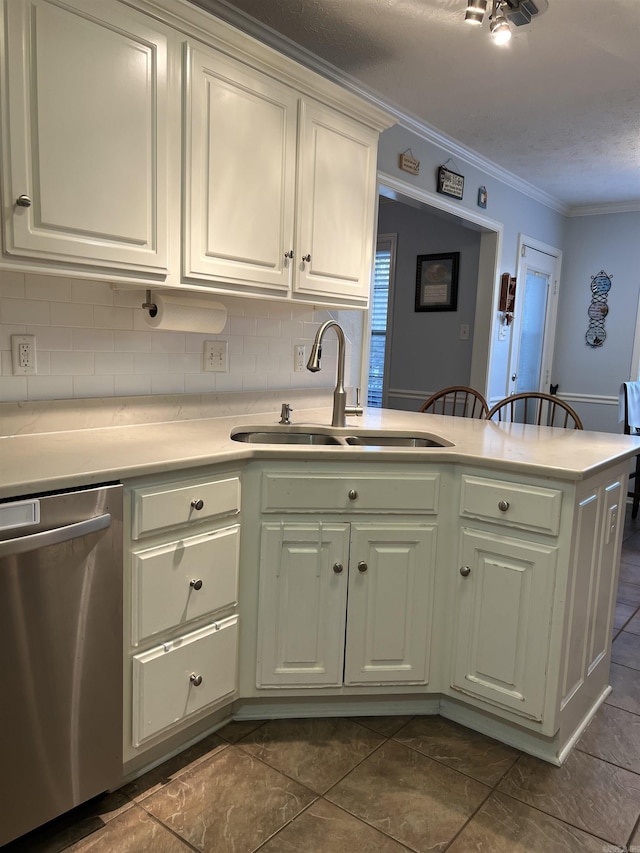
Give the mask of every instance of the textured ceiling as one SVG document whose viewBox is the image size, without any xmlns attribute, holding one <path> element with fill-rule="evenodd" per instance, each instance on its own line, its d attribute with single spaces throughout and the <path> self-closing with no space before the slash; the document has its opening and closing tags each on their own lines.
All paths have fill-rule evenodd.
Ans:
<svg viewBox="0 0 640 853">
<path fill-rule="evenodd" d="M 387 102 L 540 189 L 571 210 L 610 204 L 621 209 L 640 209 L 640 0 L 549 0 L 549 9 L 526 26 L 513 29 L 512 41 L 503 48 L 492 43 L 486 22 L 480 29 L 463 23 L 466 0 L 221 0 L 193 0 L 242 27 L 244 13 L 347 74 Z"/>
</svg>

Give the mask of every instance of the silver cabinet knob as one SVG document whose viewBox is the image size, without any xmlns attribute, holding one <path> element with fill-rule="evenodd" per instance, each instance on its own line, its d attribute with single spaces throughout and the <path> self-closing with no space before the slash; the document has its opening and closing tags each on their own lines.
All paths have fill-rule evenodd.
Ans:
<svg viewBox="0 0 640 853">
<path fill-rule="evenodd" d="M 197 511 L 199 511 L 203 509 L 204 505 L 204 501 L 201 499 L 193 499 L 191 502 L 191 507 Z"/>
<path fill-rule="evenodd" d="M 358 499 L 358 494 L 357 490 L 353 489 L 352 489 L 348 491 L 348 496 L 351 501 L 354 501 Z"/>
<path fill-rule="evenodd" d="M 359 561 L 358 564 L 358 572 L 363 573 L 367 572 L 368 568 L 368 564 L 364 561 Z"/>
<path fill-rule="evenodd" d="M 468 577 L 470 574 L 471 570 L 469 566 L 464 566 L 460 568 L 460 574 L 464 577 Z"/>
<path fill-rule="evenodd" d="M 197 591 L 201 589 L 203 585 L 203 581 L 200 579 L 192 579 L 190 582 L 190 587 Z"/>
<path fill-rule="evenodd" d="M 498 509 L 502 512 L 507 512 L 510 506 L 509 502 L 505 500 L 500 500 L 498 503 Z"/>
<path fill-rule="evenodd" d="M 32 205 L 32 201 L 30 197 L 25 194 L 21 194 L 16 200 L 16 205 L 24 208 L 28 208 Z"/>
<path fill-rule="evenodd" d="M 294 253 L 292 249 L 284 253 L 285 260 L 286 259 L 293 259 L 294 255 Z"/>
<path fill-rule="evenodd" d="M 343 573 L 343 564 L 342 564 L 338 562 L 334 563 L 333 568 L 334 573 L 339 574 Z"/>
<path fill-rule="evenodd" d="M 190 681 L 193 685 L 194 687 L 198 687 L 202 684 L 203 680 L 202 676 L 201 675 L 197 675 L 193 672 L 190 676 Z"/>
<path fill-rule="evenodd" d="M 311 262 L 311 255 L 309 254 L 307 254 L 302 257 L 303 262 L 307 262 L 307 263 Z"/>
</svg>

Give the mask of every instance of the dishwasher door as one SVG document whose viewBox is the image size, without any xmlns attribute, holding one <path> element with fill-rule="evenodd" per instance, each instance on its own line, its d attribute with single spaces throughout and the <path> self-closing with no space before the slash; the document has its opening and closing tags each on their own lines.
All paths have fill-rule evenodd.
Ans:
<svg viewBox="0 0 640 853">
<path fill-rule="evenodd" d="M 0 846 L 96 795 L 122 784 L 122 487 L 118 484 L 0 503 Z"/>
</svg>

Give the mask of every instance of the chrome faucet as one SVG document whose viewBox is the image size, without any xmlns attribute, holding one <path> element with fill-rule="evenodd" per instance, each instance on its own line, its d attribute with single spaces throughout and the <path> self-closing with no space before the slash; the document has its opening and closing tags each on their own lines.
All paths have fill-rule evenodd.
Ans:
<svg viewBox="0 0 640 853">
<path fill-rule="evenodd" d="M 322 341 L 325 333 L 329 328 L 334 327 L 338 340 L 337 381 L 333 396 L 333 403 L 332 426 L 337 427 L 346 427 L 346 415 L 363 415 L 363 410 L 359 403 L 359 392 L 357 392 L 356 406 L 346 406 L 346 392 L 344 386 L 345 358 L 345 338 L 343 329 L 337 322 L 330 320 L 324 323 L 318 328 L 307 365 L 307 369 L 311 372 L 318 372 L 321 368 Z"/>
</svg>

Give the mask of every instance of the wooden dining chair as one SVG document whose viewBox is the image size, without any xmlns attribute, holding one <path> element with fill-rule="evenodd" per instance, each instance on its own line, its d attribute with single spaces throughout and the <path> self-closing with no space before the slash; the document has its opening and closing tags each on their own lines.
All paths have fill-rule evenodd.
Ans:
<svg viewBox="0 0 640 853">
<path fill-rule="evenodd" d="M 640 435 L 640 426 L 632 422 L 638 419 L 630 416 L 630 396 L 638 393 L 640 383 L 630 383 L 624 382 L 621 389 L 622 394 L 623 418 L 623 423 L 624 433 L 628 435 Z M 629 474 L 629 489 L 627 494 L 632 500 L 632 519 L 636 519 L 640 502 L 640 454 L 635 457 L 635 468 Z"/>
<path fill-rule="evenodd" d="M 583 425 L 579 416 L 571 406 L 556 396 L 540 392 L 523 392 L 508 396 L 494 405 L 487 414 L 487 419 L 500 422 L 529 424 L 572 429 L 583 429 Z"/>
<path fill-rule="evenodd" d="M 481 393 L 468 386 L 451 386 L 435 393 L 426 400 L 419 410 L 424 413 L 441 414 L 483 419 L 487 417 L 488 407 L 485 399 Z"/>
</svg>

